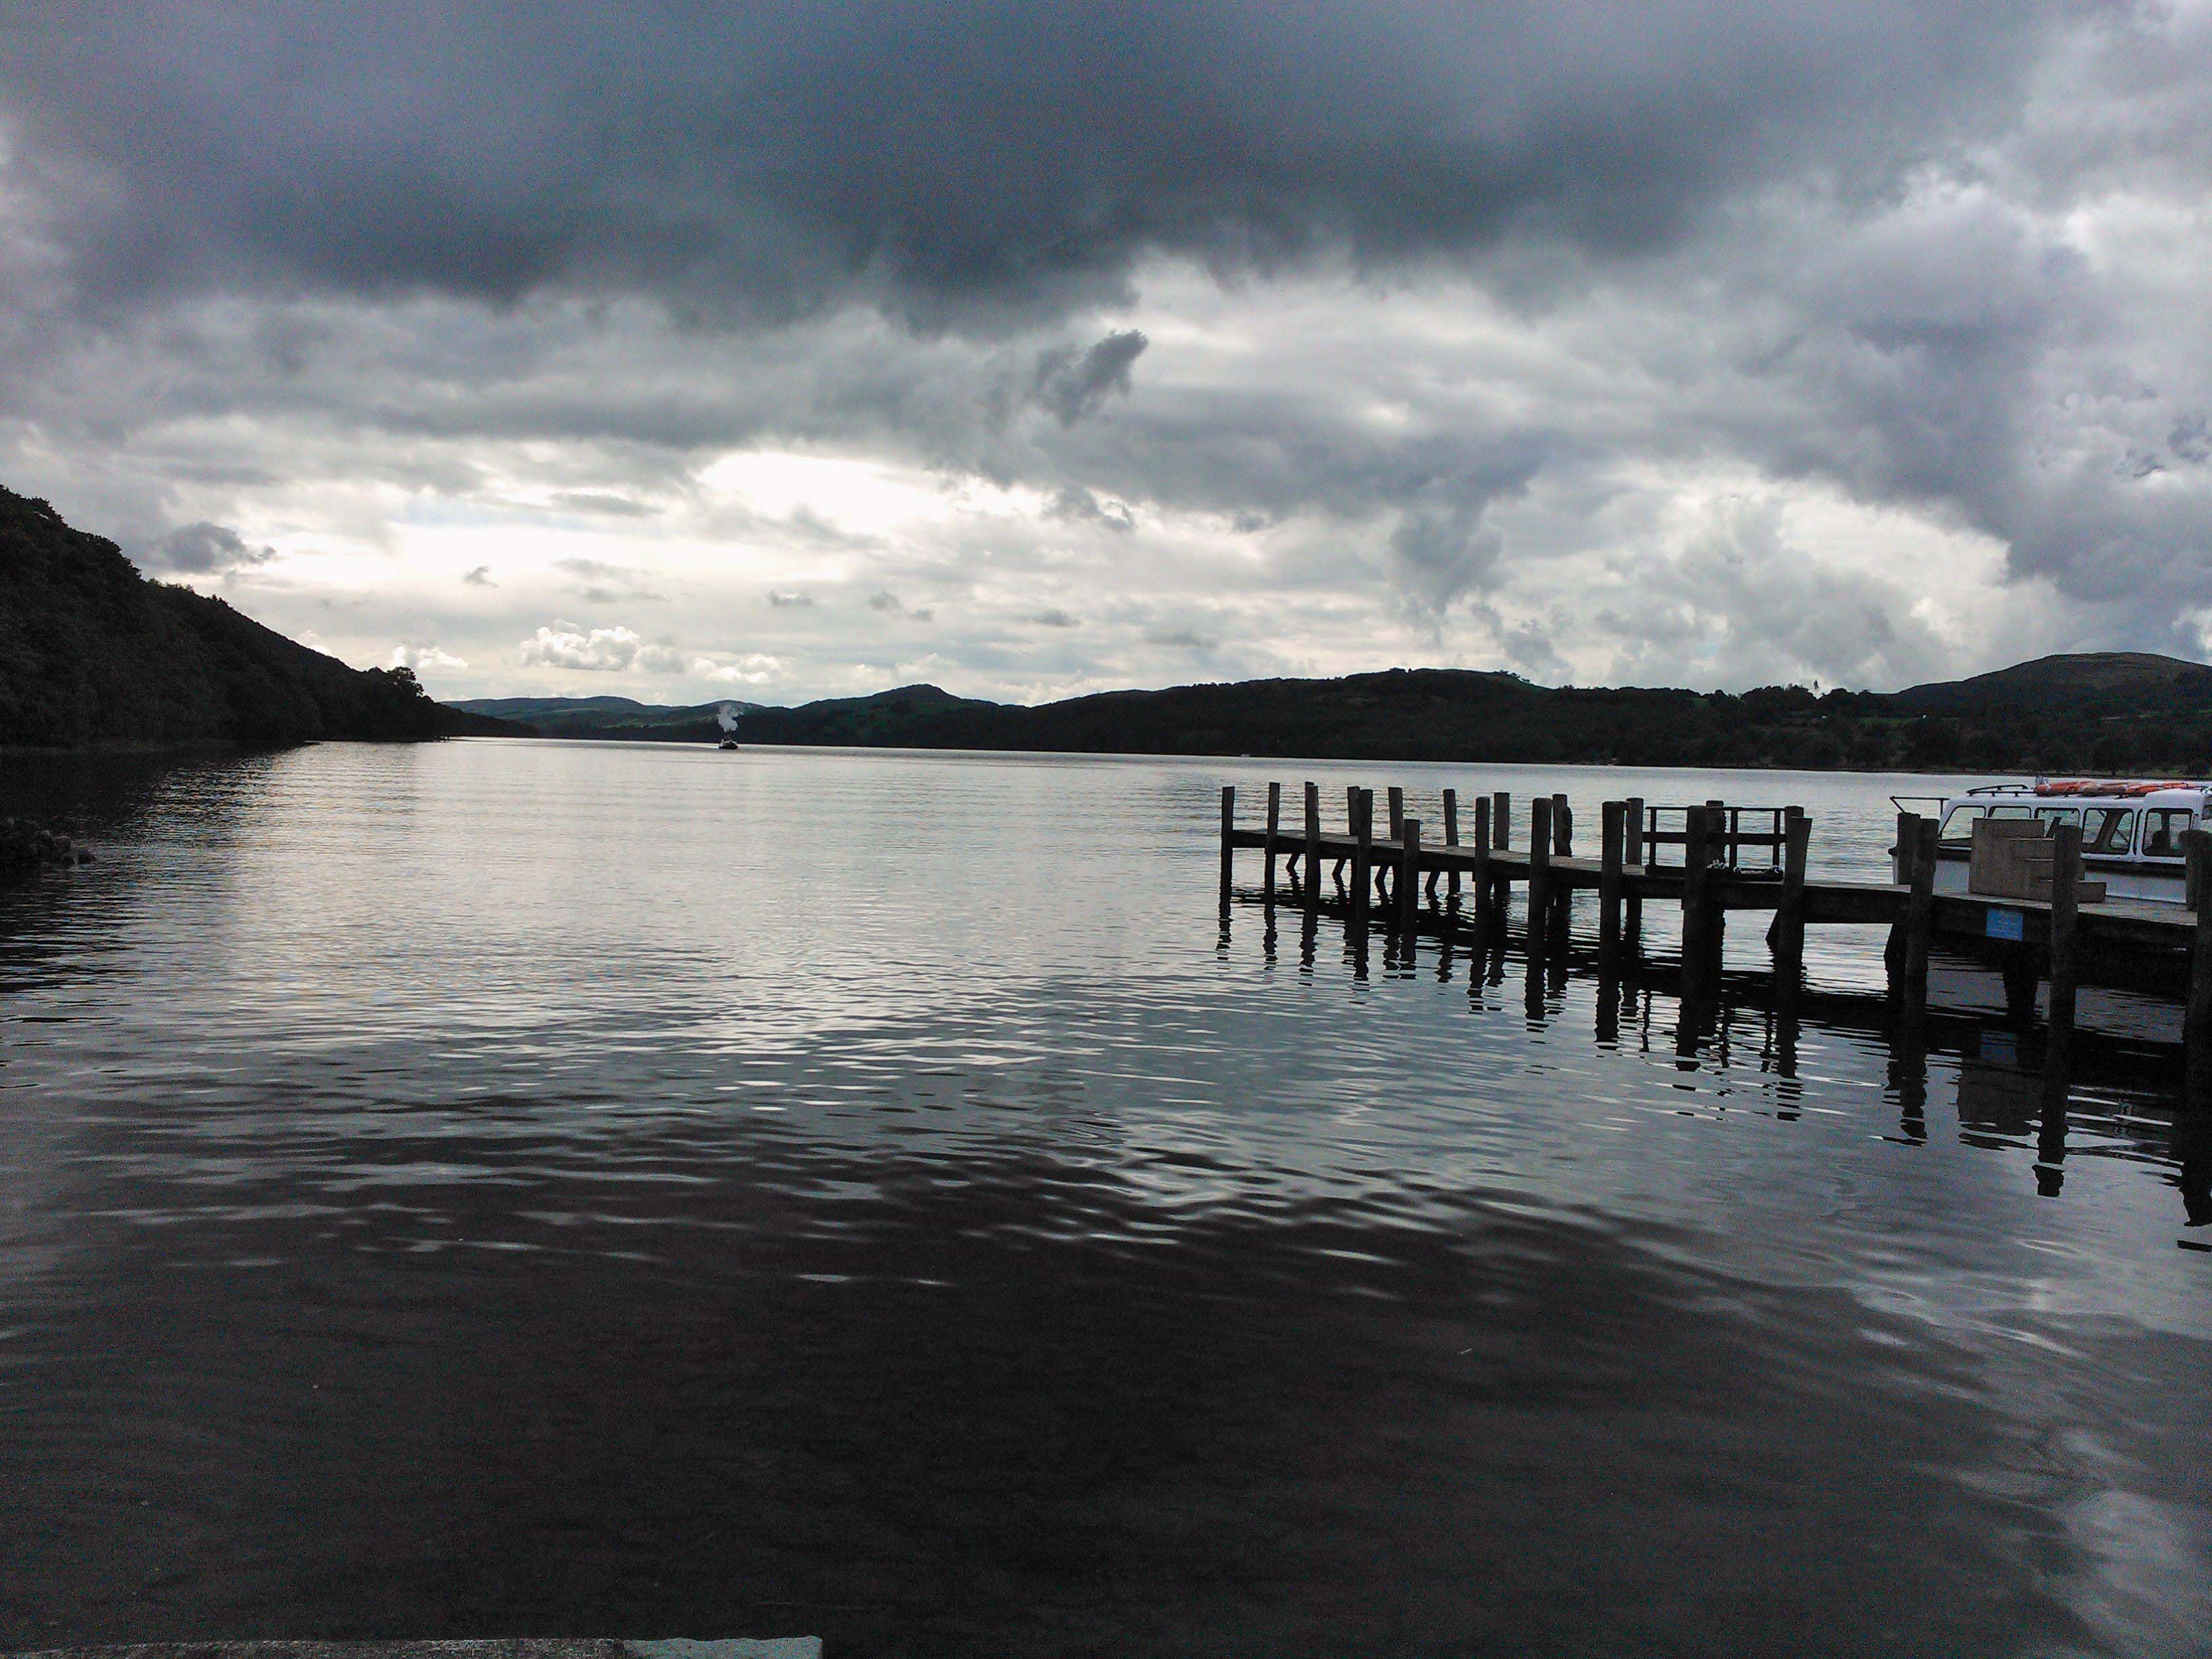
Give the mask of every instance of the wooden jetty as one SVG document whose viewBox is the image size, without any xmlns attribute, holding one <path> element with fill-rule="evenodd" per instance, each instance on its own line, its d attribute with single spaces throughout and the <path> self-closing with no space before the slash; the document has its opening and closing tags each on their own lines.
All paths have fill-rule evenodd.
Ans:
<svg viewBox="0 0 2212 1659">
<path fill-rule="evenodd" d="M 1221 793 L 1220 902 L 1224 921 L 1233 902 L 1236 854 L 1261 854 L 1260 902 L 1342 912 L 1357 947 L 1378 927 L 1405 951 L 1421 933 L 1456 932 L 1502 940 L 1513 888 L 1527 895 L 1523 937 L 1533 958 L 1564 943 L 1571 896 L 1585 890 L 1598 895 L 1598 959 L 1604 972 L 1639 951 L 1645 901 L 1680 906 L 1686 997 L 1717 969 L 1727 917 L 1736 912 L 1765 913 L 1777 974 L 1792 984 L 1802 978 L 1805 929 L 1821 925 L 1887 926 L 1885 962 L 1890 994 L 1908 1021 L 1925 1015 L 1929 951 L 1936 944 L 1995 964 L 2002 973 L 2008 1010 L 2022 1022 L 2033 1015 L 2039 984 L 2048 983 L 2046 1079 L 2063 1093 L 2079 987 L 2085 980 L 2169 990 L 2183 999 L 2187 1092 L 2191 1102 L 2212 1102 L 2212 906 L 2119 899 L 2079 902 L 2080 829 L 2062 823 L 2054 833 L 2052 898 L 2041 900 L 1936 892 L 1936 823 L 1910 811 L 1899 814 L 1893 882 L 1813 878 L 1807 873 L 1811 821 L 1802 807 L 1736 807 L 1717 800 L 1675 806 L 1631 799 L 1604 803 L 1595 858 L 1574 851 L 1572 817 L 1565 796 L 1536 796 L 1528 803 L 1525 840 L 1516 847 L 1511 794 L 1478 796 L 1464 815 L 1455 791 L 1443 792 L 1440 836 L 1405 813 L 1402 792 L 1389 790 L 1388 818 L 1376 825 L 1372 790 L 1348 788 L 1341 828 L 1324 827 L 1319 788 L 1304 784 L 1299 823 L 1285 822 L 1283 786 L 1271 782 L 1262 825 L 1239 823 L 1233 785 Z M 2188 839 L 2189 892 L 2212 895 L 2212 836 L 2197 830 Z"/>
</svg>

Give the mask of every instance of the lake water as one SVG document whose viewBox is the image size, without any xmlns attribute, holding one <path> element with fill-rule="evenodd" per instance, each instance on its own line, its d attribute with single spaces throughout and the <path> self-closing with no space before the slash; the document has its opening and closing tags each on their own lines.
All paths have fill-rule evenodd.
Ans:
<svg viewBox="0 0 2212 1659">
<path fill-rule="evenodd" d="M 1353 963 L 1329 918 L 1304 963 L 1297 913 L 1215 917 L 1218 787 L 1319 778 L 1335 822 L 1345 782 L 1405 782 L 1431 823 L 1437 787 L 1566 790 L 1587 837 L 1605 795 L 1808 805 L 1816 869 L 1877 876 L 1901 779 L 470 743 L 192 759 L 7 762 L 5 807 L 81 813 L 102 859 L 0 896 L 0 1648 L 216 1637 L 822 1634 L 843 1655 L 1465 1655 L 1477 1652 L 2045 1654 L 2212 1651 L 2212 1259 L 2201 1137 L 2175 1132 L 2166 1065 L 2090 1039 L 2063 1150 L 2039 1135 L 2033 1039 L 1976 1015 L 1936 1017 L 1927 1054 L 1893 1049 L 1877 1000 L 1879 933 L 1817 930 L 1802 1029 L 1782 1030 L 1759 994 L 1758 927 L 1738 918 L 1719 1031 L 1679 1054 L 1669 980 L 1632 984 L 1617 1037 L 1599 1038 L 1599 988 L 1578 969 L 1526 988 L 1518 957 L 1472 984 L 1465 960 Z"/>
</svg>

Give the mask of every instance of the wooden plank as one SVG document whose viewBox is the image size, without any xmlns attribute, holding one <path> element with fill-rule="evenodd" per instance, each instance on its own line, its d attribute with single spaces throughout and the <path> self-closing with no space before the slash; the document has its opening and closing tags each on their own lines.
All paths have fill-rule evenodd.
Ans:
<svg viewBox="0 0 2212 1659">
<path fill-rule="evenodd" d="M 1601 973 L 1610 974 L 1617 965 L 1621 936 L 1621 908 L 1626 840 L 1626 802 L 1607 800 L 1601 806 L 1599 953 Z"/>
<path fill-rule="evenodd" d="M 2185 1109 L 2198 1113 L 2212 1107 L 2212 834 L 2193 830 L 2185 836 L 2190 887 L 2197 896 L 2193 915 L 2192 944 L 2185 1019 Z"/>
<path fill-rule="evenodd" d="M 1396 893 L 1401 963 L 1409 962 L 1413 945 L 1418 914 L 1421 825 L 1418 819 L 1401 819 Z"/>
<path fill-rule="evenodd" d="M 1233 844 L 1236 788 L 1233 785 L 1224 785 L 1221 793 L 1221 837 L 1219 863 L 1219 907 L 1221 917 L 1227 918 L 1231 912 L 1233 867 Z"/>
<path fill-rule="evenodd" d="M 2063 1112 L 2070 1082 L 2070 1052 L 2075 1018 L 2079 965 L 2077 890 L 2081 871 L 2080 825 L 2059 823 L 2054 830 L 2053 890 L 2050 909 L 2049 1029 L 2043 1080 L 2043 1103 L 2045 1115 Z"/>
<path fill-rule="evenodd" d="M 1319 867 L 1321 833 L 1319 790 L 1317 783 L 1309 781 L 1304 785 L 1304 852 L 1303 866 L 1303 889 L 1304 908 L 1308 919 L 1317 916 L 1320 890 Z"/>
</svg>

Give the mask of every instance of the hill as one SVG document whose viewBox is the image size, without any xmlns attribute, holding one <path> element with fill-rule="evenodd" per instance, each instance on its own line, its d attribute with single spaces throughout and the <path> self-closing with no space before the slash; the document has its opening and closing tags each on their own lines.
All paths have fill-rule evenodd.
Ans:
<svg viewBox="0 0 2212 1659">
<path fill-rule="evenodd" d="M 742 713 L 757 710 L 762 705 L 729 699 L 688 706 L 653 705 L 623 696 L 601 696 L 587 697 L 520 697 L 459 700 L 452 706 L 465 712 L 526 723 L 540 736 L 570 738 L 583 737 L 635 740 L 707 741 L 720 738 L 719 712 L 726 702 Z"/>
<path fill-rule="evenodd" d="M 218 599 L 143 578 L 111 541 L 70 528 L 48 504 L 0 489 L 0 743 L 10 746 L 69 747 L 214 738 L 286 742 L 323 738 L 420 739 L 471 732 L 516 736 L 524 728 L 434 703 L 406 669 L 358 671 L 250 620 Z"/>
<path fill-rule="evenodd" d="M 1545 688 L 1508 673 L 1454 670 L 1397 670 L 1335 679 L 1281 679 L 1100 694 L 1029 708 L 962 698 L 928 684 L 744 714 L 738 735 L 746 744 L 1552 763 L 2008 772 L 2130 770 L 2212 773 L 2212 668 L 2142 653 L 2051 657 L 1968 680 L 1917 686 L 1899 694 L 1771 686 L 1740 694 L 1658 688 Z M 648 710 L 648 718 L 571 733 L 706 741 L 718 734 L 708 720 L 677 720 L 675 710 Z"/>
<path fill-rule="evenodd" d="M 2150 713 L 2195 713 L 2212 708 L 2212 667 L 2157 654 L 2140 653 L 2088 653 L 2047 656 L 1960 681 L 1919 685 L 1896 694 L 1899 706 L 1933 714 L 2046 714 L 2130 716 Z"/>
</svg>

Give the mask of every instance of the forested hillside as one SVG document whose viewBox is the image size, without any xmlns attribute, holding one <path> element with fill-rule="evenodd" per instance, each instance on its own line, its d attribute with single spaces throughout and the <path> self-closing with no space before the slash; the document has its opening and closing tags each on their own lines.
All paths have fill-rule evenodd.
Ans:
<svg viewBox="0 0 2212 1659">
<path fill-rule="evenodd" d="M 0 745 L 66 747 L 216 738 L 289 742 L 320 738 L 423 738 L 470 732 L 514 734 L 524 728 L 434 703 L 406 669 L 358 671 L 251 621 L 220 599 L 143 578 L 111 541 L 69 527 L 48 504 L 0 489 Z"/>
</svg>

